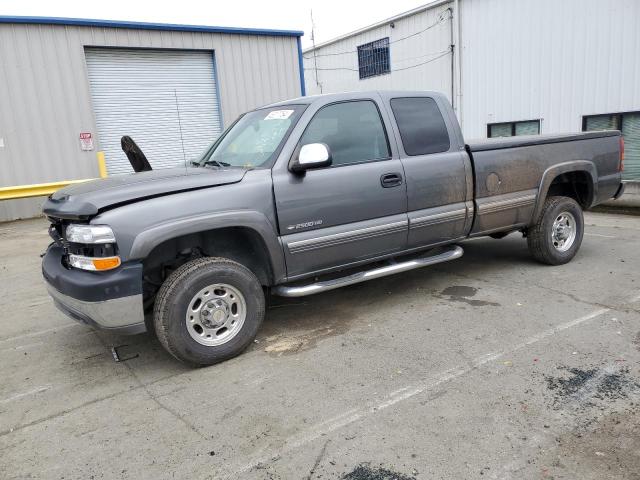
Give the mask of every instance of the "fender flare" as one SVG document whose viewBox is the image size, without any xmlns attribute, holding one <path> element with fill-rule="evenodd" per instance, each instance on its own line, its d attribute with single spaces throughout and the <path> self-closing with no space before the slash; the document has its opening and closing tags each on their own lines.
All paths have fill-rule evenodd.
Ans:
<svg viewBox="0 0 640 480">
<path fill-rule="evenodd" d="M 256 211 L 240 210 L 198 215 L 182 218 L 178 220 L 156 225 L 137 234 L 133 242 L 129 258 L 140 259 L 146 258 L 155 247 L 170 239 L 190 234 L 231 227 L 240 227 L 252 230 L 258 234 L 265 244 L 275 284 L 286 277 L 286 269 L 282 246 L 273 225 L 265 215 Z"/>
<path fill-rule="evenodd" d="M 591 178 L 593 188 L 591 198 L 587 201 L 589 208 L 597 197 L 598 185 L 597 181 L 598 177 L 597 169 L 593 162 L 586 160 L 575 160 L 553 165 L 545 170 L 542 176 L 538 191 L 538 194 L 533 215 L 533 221 L 539 217 L 549 190 L 551 184 L 555 178 L 559 175 L 570 172 L 586 172 Z"/>
</svg>

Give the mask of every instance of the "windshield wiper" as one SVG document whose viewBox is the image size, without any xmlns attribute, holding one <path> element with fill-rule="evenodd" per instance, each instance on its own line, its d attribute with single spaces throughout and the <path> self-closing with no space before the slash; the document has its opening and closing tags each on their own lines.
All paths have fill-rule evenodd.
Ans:
<svg viewBox="0 0 640 480">
<path fill-rule="evenodd" d="M 220 167 L 229 167 L 232 165 L 228 163 L 210 159 L 210 160 L 205 161 L 202 165 L 204 166 L 209 165 L 214 165 Z"/>
</svg>

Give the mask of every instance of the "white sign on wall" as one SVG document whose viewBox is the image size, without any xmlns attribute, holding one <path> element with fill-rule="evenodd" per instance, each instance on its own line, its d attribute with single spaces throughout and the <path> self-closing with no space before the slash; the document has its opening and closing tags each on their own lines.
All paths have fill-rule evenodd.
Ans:
<svg viewBox="0 0 640 480">
<path fill-rule="evenodd" d="M 94 149 L 93 142 L 92 133 L 90 132 L 81 132 L 80 135 L 80 145 L 82 150 L 85 151 L 90 151 Z"/>
</svg>

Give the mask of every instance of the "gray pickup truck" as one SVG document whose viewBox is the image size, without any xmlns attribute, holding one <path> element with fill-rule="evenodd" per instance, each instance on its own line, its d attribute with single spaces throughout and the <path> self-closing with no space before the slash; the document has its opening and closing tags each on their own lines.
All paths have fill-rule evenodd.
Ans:
<svg viewBox="0 0 640 480">
<path fill-rule="evenodd" d="M 570 262 L 580 247 L 584 228 L 582 211 L 622 193 L 623 141 L 619 131 L 610 131 L 484 140 L 465 144 L 451 106 L 442 94 L 431 92 L 364 92 L 304 97 L 271 105 L 243 114 L 190 166 L 108 178 L 67 187 L 48 197 L 43 208 L 54 240 L 44 255 L 42 269 L 49 293 L 58 307 L 70 317 L 95 327 L 131 334 L 154 330 L 165 349 L 181 361 L 195 366 L 212 364 L 239 354 L 252 342 L 265 315 L 265 298 L 268 293 L 292 297 L 307 295 L 461 257 L 463 250 L 457 243 L 470 237 L 487 236 L 499 238 L 518 230 L 526 237 L 533 258 L 553 266 Z"/>
</svg>

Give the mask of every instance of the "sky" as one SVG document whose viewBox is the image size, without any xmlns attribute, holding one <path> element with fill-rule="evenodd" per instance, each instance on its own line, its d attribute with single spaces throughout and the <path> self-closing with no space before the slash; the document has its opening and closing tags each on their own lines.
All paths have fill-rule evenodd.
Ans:
<svg viewBox="0 0 640 480">
<path fill-rule="evenodd" d="M 302 42 L 303 48 L 311 47 L 311 10 L 313 10 L 316 43 L 320 43 L 430 2 L 430 0 L 357 1 L 339 0 L 248 0 L 220 1 L 212 0 L 207 2 L 192 0 L 169 1 L 111 0 L 102 1 L 90 0 L 0 0 L 0 15 L 38 16 L 84 18 L 206 25 L 301 30 L 305 32 Z"/>
</svg>

